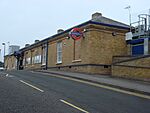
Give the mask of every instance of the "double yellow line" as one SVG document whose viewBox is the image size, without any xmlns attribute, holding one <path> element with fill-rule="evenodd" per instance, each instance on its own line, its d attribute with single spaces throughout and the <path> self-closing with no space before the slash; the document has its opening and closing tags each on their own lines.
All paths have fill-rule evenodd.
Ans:
<svg viewBox="0 0 150 113">
<path fill-rule="evenodd" d="M 44 74 L 49 75 L 54 77 L 61 78 L 73 81 L 86 84 L 93 86 L 102 88 L 110 90 L 117 92 L 118 92 L 130 95 L 136 96 L 141 98 L 150 99 L 150 96 L 148 95 L 146 95 L 138 93 L 125 90 L 119 89 L 120 88 L 116 88 L 109 86 L 103 85 L 91 82 L 86 81 L 73 78 L 63 76 L 51 74 L 45 73 L 41 73 Z"/>
</svg>

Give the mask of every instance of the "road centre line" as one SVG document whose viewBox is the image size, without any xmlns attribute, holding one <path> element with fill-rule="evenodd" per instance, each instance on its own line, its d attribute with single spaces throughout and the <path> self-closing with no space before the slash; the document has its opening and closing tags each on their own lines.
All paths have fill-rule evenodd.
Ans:
<svg viewBox="0 0 150 113">
<path fill-rule="evenodd" d="M 60 99 L 60 101 L 74 108 L 79 110 L 80 111 L 84 112 L 85 113 L 89 113 L 89 112 L 83 109 L 72 104 L 64 100 Z"/>
<path fill-rule="evenodd" d="M 39 88 L 37 88 L 37 87 L 30 84 L 22 80 L 19 80 L 20 82 L 25 84 L 41 92 L 44 92 L 44 90 L 42 90 Z"/>
<path fill-rule="evenodd" d="M 150 96 L 138 93 L 125 90 L 117 88 L 116 88 L 109 86 L 99 84 L 91 82 L 86 81 L 73 78 L 69 77 L 67 77 L 59 75 L 53 75 L 55 74 L 51 75 L 53 74 L 43 73 L 41 74 L 49 75 L 54 77 L 61 78 L 74 81 L 77 82 L 87 84 L 93 86 L 102 88 L 110 90 L 117 92 L 118 92 L 130 95 L 140 97 L 141 98 L 150 99 Z M 38 71 L 37 73 L 39 73 Z"/>
</svg>

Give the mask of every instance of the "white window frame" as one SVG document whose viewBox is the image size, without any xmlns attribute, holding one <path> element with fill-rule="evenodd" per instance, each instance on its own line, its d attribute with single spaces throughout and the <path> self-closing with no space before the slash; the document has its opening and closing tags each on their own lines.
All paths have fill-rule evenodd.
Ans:
<svg viewBox="0 0 150 113">
<path fill-rule="evenodd" d="M 26 58 L 23 58 L 23 66 L 27 65 L 25 64 Z"/>
<path fill-rule="evenodd" d="M 46 61 L 47 53 L 47 45 L 44 45 L 43 49 L 42 47 L 42 58 L 41 56 L 42 60 L 42 65 L 46 65 Z"/>
<path fill-rule="evenodd" d="M 27 58 L 26 59 L 26 63 L 27 65 L 31 64 L 31 58 L 29 57 Z"/>
<path fill-rule="evenodd" d="M 35 56 L 34 57 L 34 63 L 33 61 L 34 64 L 41 63 L 41 55 L 37 55 Z"/>
<path fill-rule="evenodd" d="M 36 63 L 35 62 L 35 58 L 36 57 L 32 56 L 32 64 Z"/>
<path fill-rule="evenodd" d="M 57 43 L 57 63 L 62 63 L 62 41 L 58 42 Z"/>
</svg>

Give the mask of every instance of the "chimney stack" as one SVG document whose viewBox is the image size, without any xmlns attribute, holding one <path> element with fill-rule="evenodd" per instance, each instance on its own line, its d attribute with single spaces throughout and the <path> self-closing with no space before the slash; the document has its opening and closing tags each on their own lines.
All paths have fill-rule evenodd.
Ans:
<svg viewBox="0 0 150 113">
<path fill-rule="evenodd" d="M 63 29 L 59 29 L 58 28 L 57 33 L 60 33 L 64 31 Z"/>
<path fill-rule="evenodd" d="M 25 44 L 25 48 L 26 47 L 30 46 L 30 44 Z"/>
<path fill-rule="evenodd" d="M 35 43 L 39 42 L 39 40 L 35 40 Z"/>
<path fill-rule="evenodd" d="M 102 17 L 102 13 L 97 12 L 93 14 L 92 15 L 92 19 L 96 19 Z"/>
</svg>

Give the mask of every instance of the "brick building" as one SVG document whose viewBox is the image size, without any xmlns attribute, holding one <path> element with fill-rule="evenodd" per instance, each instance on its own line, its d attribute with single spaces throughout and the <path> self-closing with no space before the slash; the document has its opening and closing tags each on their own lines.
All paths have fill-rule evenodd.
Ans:
<svg viewBox="0 0 150 113">
<path fill-rule="evenodd" d="M 5 56 L 4 67 L 8 70 L 17 69 L 17 61 L 16 57 L 12 54 Z"/>
<path fill-rule="evenodd" d="M 125 32 L 126 34 L 129 30 L 129 26 L 125 24 L 116 21 L 105 17 L 100 13 L 96 13 L 92 15 L 92 19 L 88 21 L 73 27 L 64 31 L 65 30 L 59 29 L 57 33 L 58 34 L 56 34 L 45 39 L 40 41 L 37 41 L 31 45 L 27 45 L 27 46 L 19 50 L 21 55 L 20 56 L 22 57 L 17 58 L 18 60 L 18 67 L 22 69 L 52 69 L 65 70 L 81 72 L 92 73 L 107 74 L 111 74 L 111 68 L 112 60 L 113 56 L 120 56 L 127 55 L 128 51 L 126 42 L 125 37 Z M 78 40 L 74 40 L 69 34 L 70 32 L 73 28 L 77 28 L 81 29 L 82 33 L 83 36 Z M 15 69 L 7 65 L 11 65 L 15 63 L 11 59 L 11 57 L 15 57 L 13 55 L 9 55 L 5 57 L 5 67 L 8 69 Z"/>
</svg>

